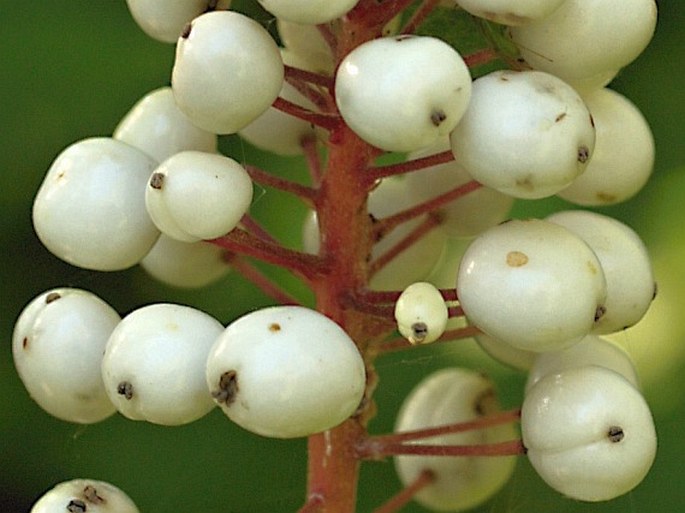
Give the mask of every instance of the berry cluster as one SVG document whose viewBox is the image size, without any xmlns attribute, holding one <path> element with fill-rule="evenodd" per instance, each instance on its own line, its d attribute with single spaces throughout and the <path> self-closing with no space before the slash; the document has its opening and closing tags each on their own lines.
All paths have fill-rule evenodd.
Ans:
<svg viewBox="0 0 685 513">
<path fill-rule="evenodd" d="M 35 198 L 32 222 L 41 241 L 54 255 L 75 266 L 96 271 L 116 271 L 139 265 L 155 278 L 177 287 L 202 287 L 233 271 L 243 274 L 278 303 L 225 323 L 191 306 L 163 303 L 141 306 L 122 317 L 104 301 L 86 290 L 65 287 L 46 291 L 28 304 L 16 322 L 12 343 L 16 368 L 31 397 L 47 412 L 63 420 L 84 424 L 100 422 L 116 412 L 130 419 L 171 426 L 197 421 L 218 406 L 237 425 L 261 436 L 280 438 L 309 437 L 308 494 L 301 512 L 354 512 L 360 461 L 393 457 L 404 490 L 376 511 L 391 513 L 413 498 L 430 510 L 461 511 L 492 498 L 513 473 L 515 456 L 525 454 L 542 479 L 565 496 L 585 501 L 609 500 L 635 488 L 648 472 L 656 453 L 656 432 L 629 355 L 600 336 L 636 325 L 657 293 L 649 257 L 640 237 L 626 224 L 588 210 L 566 210 L 542 219 L 507 219 L 514 201 L 557 196 L 589 208 L 621 202 L 636 194 L 651 174 L 655 147 L 647 122 L 628 100 L 605 86 L 646 47 L 656 26 L 655 0 L 422 0 L 258 1 L 275 18 L 280 44 L 265 27 L 225 1 L 127 0 L 133 19 L 152 38 L 176 45 L 170 86 L 151 91 L 124 116 L 111 137 L 94 137 L 72 143 L 53 161 Z M 488 354 L 529 374 L 521 408 L 501 412 L 492 380 L 470 369 L 448 368 L 425 378 L 405 400 L 392 435 L 369 435 L 368 425 L 374 414 L 375 360 L 386 352 L 474 336 Z M 255 184 L 296 195 L 311 211 L 302 223 L 302 248 L 287 248 L 250 214 Z M 35 504 L 33 512 L 138 511 L 121 490 L 100 481 L 76 480 L 58 485 Z M 302 155 L 311 175 L 305 186 L 220 153 L 216 137 L 235 134 L 255 146 L 279 155 Z M 316 304 L 306 305 L 252 264 L 256 260 L 288 270 L 312 289 Z M 431 282 L 446 247 L 455 239 L 470 240 L 447 289 Z M 486 35 L 474 51 L 465 52 L 444 22 L 458 17 Z"/>
</svg>

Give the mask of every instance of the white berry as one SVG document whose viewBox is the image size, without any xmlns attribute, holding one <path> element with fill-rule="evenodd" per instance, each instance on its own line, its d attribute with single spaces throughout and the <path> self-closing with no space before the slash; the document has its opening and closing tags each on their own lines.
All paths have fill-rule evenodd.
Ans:
<svg viewBox="0 0 685 513">
<path fill-rule="evenodd" d="M 395 304 L 394 313 L 399 332 L 413 344 L 426 344 L 437 340 L 445 330 L 448 318 L 448 308 L 439 290 L 432 283 L 422 282 L 417 282 L 404 289 Z"/>
<path fill-rule="evenodd" d="M 205 383 L 204 374 L 205 364 L 210 348 L 224 327 L 218 321 L 206 313 L 187 306 L 163 303 L 145 306 L 128 314 L 110 335 L 102 362 L 102 373 L 107 393 L 119 412 L 131 420 L 141 420 L 164 425 L 179 425 L 194 421 L 205 415 L 213 408 L 214 404 Z"/>
<path fill-rule="evenodd" d="M 73 265 L 87 269 L 109 271 L 125 269 L 138 263 L 150 249 L 160 234 L 145 209 L 144 187 L 156 162 L 140 150 L 120 141 L 108 138 L 90 138 L 72 144 L 55 159 L 44 179 L 34 201 L 33 210 L 33 225 L 40 240 L 53 254 Z"/>
<path fill-rule="evenodd" d="M 580 79 L 619 69 L 633 61 L 643 50 L 651 39 L 656 25 L 657 7 L 654 0 L 565 0 L 557 10 L 542 20 L 510 29 L 511 37 L 528 63 L 537 69 L 551 73 L 565 80 Z"/>
<path fill-rule="evenodd" d="M 589 112 L 580 96 L 567 84 L 552 75 L 535 71 L 519 72 L 506 70 L 493 72 L 474 81 L 471 101 L 465 115 L 450 136 L 452 149 L 456 159 L 474 179 L 505 194 L 520 198 L 534 199 L 553 195 L 566 187 L 584 171 L 591 158 L 595 142 L 595 132 Z"/>
<path fill-rule="evenodd" d="M 271 35 L 258 23 L 245 15 L 231 11 L 215 11 L 201 15 L 193 20 L 184 34 L 178 40 L 171 81 L 174 97 L 180 109 L 200 128 L 220 134 L 232 134 L 246 126 L 264 112 L 277 97 L 283 83 L 284 69 L 279 50 Z"/>
<path fill-rule="evenodd" d="M 31 397 L 46 411 L 56 417 L 66 421 L 86 424 L 100 421 L 113 414 L 115 410 L 106 393 L 100 371 L 102 356 L 108 337 L 120 320 L 118 313 L 102 300 L 93 294 L 84 290 L 69 288 L 59 288 L 45 292 L 34 299 L 24 308 L 15 325 L 12 340 L 12 348 L 15 366 L 20 377 Z"/>
<path fill-rule="evenodd" d="M 90 479 L 75 479 L 57 484 L 44 494 L 33 506 L 29 513 L 139 513 L 139 510 L 127 494 L 117 487 L 107 482 Z"/>
<path fill-rule="evenodd" d="M 150 176 L 145 192 L 145 201 L 148 212 L 157 227 L 165 234 L 179 241 L 194 242 L 203 239 L 212 239 L 224 235 L 234 228 L 249 208 L 253 195 L 252 181 L 244 168 L 234 160 L 221 155 L 194 151 L 185 151 L 174 155 L 160 164 Z"/>
<path fill-rule="evenodd" d="M 231 323 L 216 341 L 207 360 L 207 383 L 215 399 L 229 418 L 245 429 L 267 437 L 286 438 L 306 436 L 335 427 L 353 414 L 360 404 L 365 389 L 366 377 L 364 362 L 352 339 L 334 322 L 327 317 L 313 310 L 297 306 L 281 306 L 261 309 L 248 314 Z"/>
<path fill-rule="evenodd" d="M 313 25 L 326 23 L 335 19 L 343 15 L 352 9 L 356 5 L 359 0 L 259 0 L 259 2 L 265 9 L 273 14 L 278 18 L 297 23 Z"/>
<path fill-rule="evenodd" d="M 138 101 L 122 119 L 117 126 L 113 134 L 113 138 L 127 143 L 142 150 L 159 162 L 164 160 L 179 152 L 187 150 L 194 150 L 212 153 L 217 152 L 217 139 L 216 135 L 196 127 L 178 108 L 174 100 L 172 91 L 170 87 L 163 87 L 150 92 Z"/>
<path fill-rule="evenodd" d="M 600 89 L 584 96 L 584 99 L 593 117 L 597 136 L 593 157 L 584 173 L 580 176 L 567 188 L 559 192 L 559 196 L 574 203 L 587 206 L 600 206 L 614 204 L 627 200 L 639 192 L 647 182 L 653 170 L 655 154 L 655 143 L 650 127 L 640 110 L 629 100 L 620 94 L 609 89 Z"/>
<path fill-rule="evenodd" d="M 521 429 L 529 460 L 537 472 L 552 488 L 571 498 L 591 502 L 609 500 L 628 492 L 638 485 L 648 472 L 654 460 L 657 446 L 655 429 L 649 408 L 639 391 L 618 373 L 602 367 L 592 366 L 575 368 L 544 376 L 527 393 L 522 406 Z"/>
<path fill-rule="evenodd" d="M 457 292 L 461 306 L 470 322 L 495 338 L 527 351 L 547 351 L 570 346 L 588 334 L 601 314 L 601 308 L 606 295 L 606 283 L 600 263 L 592 250 L 582 239 L 565 228 L 547 221 L 531 219 L 510 221 L 486 231 L 474 240 L 465 253 L 460 264 L 457 281 Z"/>
<path fill-rule="evenodd" d="M 646 246 L 635 231 L 623 223 L 610 217 L 590 211 L 573 210 L 557 212 L 548 216 L 547 220 L 560 225 L 572 231 L 584 240 L 596 254 L 602 267 L 607 283 L 607 295 L 603 304 L 604 312 L 593 328 L 593 332 L 603 334 L 615 332 L 629 327 L 637 323 L 647 311 L 654 297 L 655 291 L 655 280 L 649 255 Z"/>
<path fill-rule="evenodd" d="M 537 20 L 542 19 L 554 12 L 565 0 L 456 0 L 456 3 L 465 10 L 479 17 L 485 18 L 494 22 L 507 25 L 522 25 Z"/>
<path fill-rule="evenodd" d="M 456 457 L 407 455 L 395 457 L 395 465 L 399 478 L 406 485 L 410 485 L 426 468 L 434 473 L 435 480 L 414 497 L 423 506 L 438 511 L 460 511 L 472 508 L 493 496 L 506 482 L 513 472 L 516 458 L 511 456 L 495 457 Z M 420 382 L 404 400 L 395 425 L 395 432 L 409 431 L 470 421 L 498 412 L 499 406 L 493 384 L 490 379 L 474 371 L 458 368 L 449 368 L 435 372 Z M 415 444 L 446 445 L 469 445 L 486 444 L 514 440 L 517 436 L 512 424 L 439 436 L 418 440 Z"/>
<path fill-rule="evenodd" d="M 197 288 L 206 286 L 222 278 L 231 269 L 225 257 L 225 251 L 218 246 L 203 242 L 190 243 L 178 241 L 162 234 L 151 250 L 140 262 L 141 267 L 156 280 L 175 287 L 190 288 Z"/>
<path fill-rule="evenodd" d="M 208 0 L 126 0 L 130 12 L 135 21 L 148 36 L 165 43 L 175 43 L 179 37 L 185 25 L 205 11 L 208 6 Z"/>
<path fill-rule="evenodd" d="M 376 39 L 360 45 L 347 55 L 338 68 L 335 87 L 336 101 L 343 119 L 362 139 L 381 149 L 389 151 L 413 151 L 430 145 L 453 130 L 466 109 L 471 93 L 471 79 L 469 71 L 460 55 L 450 46 L 439 39 L 423 36 L 396 36 Z"/>
</svg>

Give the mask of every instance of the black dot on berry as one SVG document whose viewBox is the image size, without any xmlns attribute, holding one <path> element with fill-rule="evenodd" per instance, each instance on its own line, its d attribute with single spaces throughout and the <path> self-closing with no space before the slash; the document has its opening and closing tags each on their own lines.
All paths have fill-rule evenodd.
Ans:
<svg viewBox="0 0 685 513">
<path fill-rule="evenodd" d="M 440 126 L 441 123 L 446 120 L 447 116 L 443 110 L 436 110 L 432 111 L 430 118 L 433 125 L 437 127 Z"/>
<path fill-rule="evenodd" d="M 134 394 L 133 387 L 131 383 L 127 381 L 122 381 L 124 382 L 119 383 L 117 387 L 117 394 L 124 396 L 126 400 L 131 400 Z"/>
<path fill-rule="evenodd" d="M 93 504 L 103 504 L 107 501 L 103 497 L 99 496 L 95 487 L 89 485 L 84 488 L 83 493 L 83 497 L 89 502 Z"/>
<path fill-rule="evenodd" d="M 587 162 L 589 160 L 590 156 L 590 151 L 588 147 L 584 146 L 580 146 L 578 149 L 577 158 L 578 162 L 583 163 Z"/>
<path fill-rule="evenodd" d="M 621 442 L 625 438 L 625 434 L 622 428 L 618 426 L 611 426 L 607 432 L 607 436 L 610 442 L 617 443 Z"/>
<path fill-rule="evenodd" d="M 606 307 L 602 305 L 601 305 L 597 307 L 595 314 L 594 321 L 596 322 L 600 320 L 606 313 Z"/>
<path fill-rule="evenodd" d="M 220 404 L 225 404 L 229 407 L 235 400 L 239 391 L 237 376 L 237 372 L 235 370 L 231 370 L 223 373 L 220 377 L 217 390 L 212 391 L 212 397 Z"/>
<path fill-rule="evenodd" d="M 66 510 L 70 513 L 83 513 L 87 511 L 87 506 L 83 501 L 76 499 L 69 501 Z"/>
<path fill-rule="evenodd" d="M 189 21 L 183 28 L 180 37 L 184 39 L 186 39 L 190 36 L 192 29 L 192 25 Z"/>
<path fill-rule="evenodd" d="M 165 177 L 163 173 L 161 173 L 155 172 L 157 173 L 153 173 L 150 179 L 149 185 L 154 189 L 158 190 L 162 188 L 164 180 Z"/>
<path fill-rule="evenodd" d="M 52 292 L 48 294 L 47 295 L 45 299 L 45 303 L 48 304 L 61 298 L 60 294 L 56 292 Z"/>
</svg>

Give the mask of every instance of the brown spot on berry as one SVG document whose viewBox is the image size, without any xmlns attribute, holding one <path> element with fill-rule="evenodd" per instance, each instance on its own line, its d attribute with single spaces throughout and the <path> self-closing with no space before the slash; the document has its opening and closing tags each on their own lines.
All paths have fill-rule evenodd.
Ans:
<svg viewBox="0 0 685 513">
<path fill-rule="evenodd" d="M 652 298 L 652 301 L 657 297 L 658 289 L 657 283 L 655 281 L 654 286 Z"/>
<path fill-rule="evenodd" d="M 425 339 L 428 334 L 428 326 L 423 322 L 417 322 L 411 325 L 412 333 L 412 342 L 417 343 L 421 343 Z"/>
<path fill-rule="evenodd" d="M 25 349 L 27 348 L 29 340 L 28 337 L 24 337 L 22 341 L 22 348 Z"/>
<path fill-rule="evenodd" d="M 597 322 L 606 314 L 606 307 L 602 305 L 599 305 L 596 310 L 594 318 L 594 321 Z"/>
<path fill-rule="evenodd" d="M 621 442 L 625 438 L 625 434 L 622 428 L 618 426 L 611 426 L 607 432 L 607 436 L 610 442 L 615 443 Z"/>
<path fill-rule="evenodd" d="M 124 396 L 126 400 L 131 400 L 134 394 L 133 387 L 131 383 L 127 381 L 123 381 L 117 385 L 117 394 Z"/>
<path fill-rule="evenodd" d="M 282 329 L 280 324 L 276 323 L 273 323 L 269 325 L 269 331 L 274 332 L 278 332 Z"/>
<path fill-rule="evenodd" d="M 563 120 L 567 115 L 567 113 L 566 112 L 562 112 L 555 118 L 555 122 L 557 122 L 557 123 Z"/>
<path fill-rule="evenodd" d="M 95 487 L 89 485 L 84 488 L 83 493 L 84 498 L 89 502 L 93 504 L 103 504 L 107 501 L 103 497 L 99 496 Z"/>
<path fill-rule="evenodd" d="M 577 158 L 578 162 L 582 163 L 586 163 L 589 160 L 590 156 L 590 151 L 588 147 L 586 146 L 579 146 L 577 154 Z"/>
<path fill-rule="evenodd" d="M 192 29 L 192 25 L 189 21 L 189 23 L 186 23 L 181 32 L 180 37 L 184 39 L 186 39 L 190 36 Z"/>
<path fill-rule="evenodd" d="M 479 394 L 476 399 L 473 406 L 474 412 L 479 416 L 485 416 L 497 410 L 498 408 L 495 391 L 491 388 L 488 389 Z"/>
<path fill-rule="evenodd" d="M 589 117 L 590 123 L 593 128 L 595 128 L 595 124 L 593 116 L 590 113 Z"/>
<path fill-rule="evenodd" d="M 508 266 L 513 267 L 520 267 L 526 265 L 529 259 L 526 254 L 519 251 L 510 251 L 506 257 L 506 262 Z"/>
<path fill-rule="evenodd" d="M 440 124 L 446 120 L 447 116 L 443 110 L 439 109 L 435 110 L 433 110 L 430 117 L 432 124 L 437 127 L 441 125 Z"/>
<path fill-rule="evenodd" d="M 212 391 L 212 396 L 219 404 L 223 403 L 229 406 L 235 401 L 239 388 L 237 378 L 237 373 L 235 370 L 231 370 L 223 373 L 220 377 L 217 390 Z"/>
<path fill-rule="evenodd" d="M 70 501 L 67 505 L 66 510 L 70 513 L 83 513 L 87 511 L 86 502 L 76 499 Z"/>
<path fill-rule="evenodd" d="M 150 179 L 149 185 L 154 189 L 158 190 L 162 188 L 165 176 L 163 173 L 161 173 L 155 172 L 157 173 L 153 173 Z"/>
<path fill-rule="evenodd" d="M 56 292 L 50 292 L 45 298 L 45 303 L 48 304 L 61 298 L 60 294 Z"/>
</svg>

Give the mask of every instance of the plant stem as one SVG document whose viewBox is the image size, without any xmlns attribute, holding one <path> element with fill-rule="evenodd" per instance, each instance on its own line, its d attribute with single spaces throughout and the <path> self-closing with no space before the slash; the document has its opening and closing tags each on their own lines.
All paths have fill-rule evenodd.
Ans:
<svg viewBox="0 0 685 513">
<path fill-rule="evenodd" d="M 373 513 L 394 513 L 401 510 L 400 509 L 410 502 L 417 493 L 428 486 L 435 480 L 435 476 L 432 471 L 427 469 L 422 472 L 419 475 L 410 485 L 403 489 L 380 507 L 373 510 Z"/>
<path fill-rule="evenodd" d="M 243 258 L 234 255 L 233 258 L 228 257 L 228 261 L 233 268 L 249 281 L 254 284 L 268 296 L 283 305 L 298 305 L 301 303 L 286 291 L 282 289 L 279 285 L 265 275 L 258 269 Z"/>
<path fill-rule="evenodd" d="M 402 30 L 402 34 L 413 34 L 419 26 L 438 4 L 440 0 L 423 0 L 420 5 L 413 14 Z"/>
<path fill-rule="evenodd" d="M 450 162 L 454 160 L 454 156 L 450 149 L 443 152 L 438 153 L 421 158 L 411 160 L 395 164 L 373 167 L 367 171 L 365 178 L 370 184 L 377 180 L 396 175 L 422 170 L 434 166 Z"/>
<path fill-rule="evenodd" d="M 251 165 L 246 165 L 245 168 L 252 180 L 260 185 L 267 186 L 295 195 L 308 205 L 312 206 L 316 197 L 316 190 L 310 187 L 293 182 L 279 177 Z"/>
<path fill-rule="evenodd" d="M 408 444 L 386 444 L 381 449 L 359 455 L 365 459 L 379 460 L 389 456 L 406 455 L 429 456 L 438 456 L 453 457 L 460 456 L 464 457 L 468 456 L 487 457 L 521 455 L 525 454 L 526 450 L 521 440 L 514 440 L 504 442 L 489 444 L 465 445 L 430 445 Z"/>
<path fill-rule="evenodd" d="M 273 107 L 285 113 L 308 122 L 316 126 L 329 130 L 335 129 L 341 122 L 339 116 L 330 114 L 324 114 L 315 112 L 300 106 L 281 97 L 278 97 L 272 104 Z"/>
<path fill-rule="evenodd" d="M 444 334 L 430 345 L 449 342 L 466 338 L 470 338 L 480 333 L 480 330 L 474 326 L 467 326 L 465 327 L 446 331 Z M 396 338 L 379 344 L 377 348 L 378 354 L 382 354 L 402 350 L 410 349 L 417 346 L 411 345 L 404 337 L 398 337 Z"/>
</svg>

